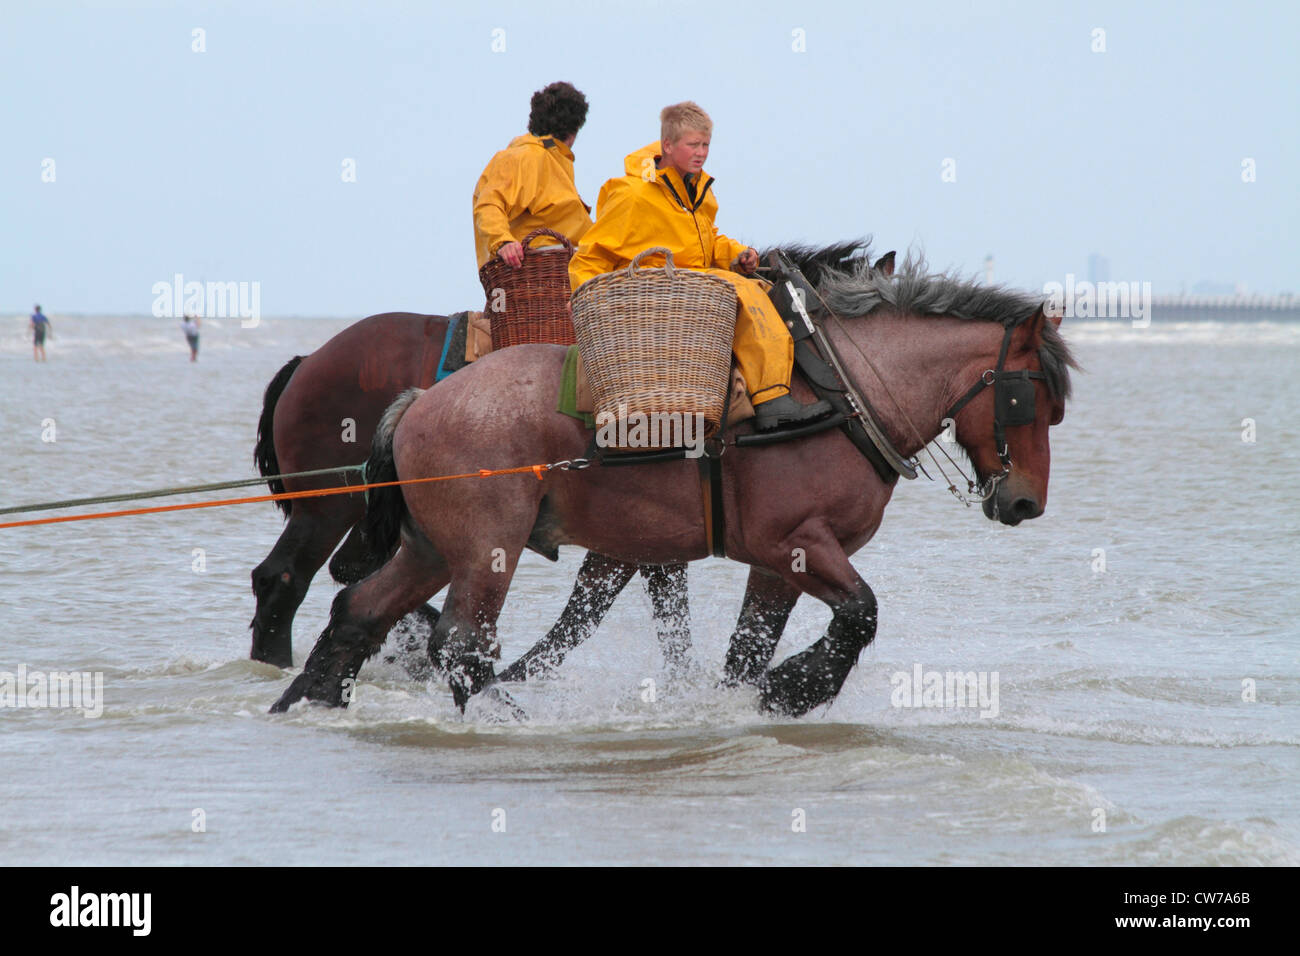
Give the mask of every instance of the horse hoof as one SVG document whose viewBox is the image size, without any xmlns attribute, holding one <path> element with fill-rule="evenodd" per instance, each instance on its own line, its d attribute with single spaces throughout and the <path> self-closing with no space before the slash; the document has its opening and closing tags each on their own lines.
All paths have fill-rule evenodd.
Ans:
<svg viewBox="0 0 1300 956">
<path fill-rule="evenodd" d="M 533 680 L 542 680 L 554 678 L 557 670 L 555 663 L 542 658 L 536 658 L 530 659 L 526 656 L 518 660 L 496 676 L 495 680 L 499 682 L 527 682 Z"/>
<path fill-rule="evenodd" d="M 304 697 L 312 702 L 331 707 L 339 707 L 346 708 L 351 699 L 350 694 L 345 694 L 343 684 L 347 683 L 351 686 L 355 687 L 355 678 L 348 681 L 323 681 L 321 675 L 305 671 L 297 676 L 290 686 L 271 708 L 269 713 L 283 713 Z"/>
<path fill-rule="evenodd" d="M 260 644 L 255 641 L 250 651 L 249 659 L 286 669 L 292 667 L 292 652 L 290 647 L 278 648 L 270 648 Z"/>
<path fill-rule="evenodd" d="M 811 698 L 802 681 L 769 674 L 759 683 L 759 706 L 762 711 L 792 718 L 802 718 L 818 703 Z"/>
<path fill-rule="evenodd" d="M 460 659 L 447 668 L 447 675 L 455 704 L 463 716 L 465 710 L 465 705 L 469 698 L 496 680 L 492 660 L 476 655 L 471 655 Z"/>
<path fill-rule="evenodd" d="M 471 709 L 475 718 L 492 723 L 500 723 L 523 722 L 527 720 L 527 714 L 506 691 L 495 683 L 486 687 L 478 694 L 473 697 Z"/>
<path fill-rule="evenodd" d="M 274 714 L 286 712 L 292 705 L 302 699 L 306 693 L 311 680 L 309 675 L 304 672 L 296 677 L 289 687 L 271 707 L 269 713 Z"/>
<path fill-rule="evenodd" d="M 521 660 L 516 662 L 497 675 L 497 682 L 525 682 L 528 678 L 525 667 L 521 666 Z"/>
</svg>

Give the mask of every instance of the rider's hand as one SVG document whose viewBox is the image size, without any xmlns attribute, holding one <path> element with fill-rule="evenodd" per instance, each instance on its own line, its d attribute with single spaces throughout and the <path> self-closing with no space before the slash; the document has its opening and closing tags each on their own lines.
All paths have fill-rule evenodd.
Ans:
<svg viewBox="0 0 1300 956">
<path fill-rule="evenodd" d="M 500 258 L 513 268 L 519 268 L 523 262 L 523 245 L 517 242 L 511 242 L 501 246 L 498 251 Z"/>
<path fill-rule="evenodd" d="M 753 275 L 757 270 L 759 263 L 759 257 L 757 252 L 754 248 L 749 247 L 737 257 L 737 261 L 738 271 L 746 275 Z"/>
</svg>

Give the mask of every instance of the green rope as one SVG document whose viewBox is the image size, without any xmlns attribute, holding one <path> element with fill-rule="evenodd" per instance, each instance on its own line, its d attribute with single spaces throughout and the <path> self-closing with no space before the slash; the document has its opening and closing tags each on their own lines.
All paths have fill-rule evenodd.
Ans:
<svg viewBox="0 0 1300 956">
<path fill-rule="evenodd" d="M 59 509 L 87 505 L 144 499 L 257 485 L 278 480 L 360 471 L 364 471 L 364 464 L 343 467 L 322 469 L 268 476 L 258 478 L 199 485 L 173 487 L 149 491 L 33 504 L 0 508 L 0 515 Z"/>
</svg>

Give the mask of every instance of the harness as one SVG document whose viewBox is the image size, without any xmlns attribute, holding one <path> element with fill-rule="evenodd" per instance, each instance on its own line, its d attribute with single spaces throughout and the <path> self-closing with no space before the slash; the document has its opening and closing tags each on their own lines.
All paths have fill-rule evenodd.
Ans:
<svg viewBox="0 0 1300 956">
<path fill-rule="evenodd" d="M 977 382 L 943 416 L 953 419 L 962 408 L 989 386 L 994 387 L 994 429 L 995 447 L 1003 468 L 1003 473 L 994 479 L 994 486 L 1010 472 L 1012 463 L 1005 437 L 1005 427 L 1033 424 L 1036 417 L 1034 380 L 1046 380 L 1045 372 L 1028 370 L 1004 371 L 1003 367 L 1009 348 L 1014 327 L 1006 327 L 996 367 L 985 371 Z"/>
<path fill-rule="evenodd" d="M 794 338 L 796 365 L 816 395 L 832 404 L 837 414 L 799 428 L 737 436 L 733 443 L 740 447 L 773 444 L 802 438 L 839 426 L 887 484 L 900 477 L 915 479 L 919 463 L 903 456 L 895 447 L 880 423 L 878 414 L 853 381 L 824 328 L 822 308 L 807 308 L 807 294 L 821 299 L 798 268 L 778 251 L 770 257 L 772 265 L 765 270 L 777 279 L 770 296 Z M 987 387 L 994 387 L 994 440 L 1002 471 L 979 486 L 968 478 L 969 493 L 982 501 L 990 498 L 1013 467 L 1004 429 L 1033 423 L 1036 417 L 1034 381 L 1046 381 L 1043 371 L 1005 371 L 1004 366 L 1015 327 L 1006 327 L 995 368 L 986 370 L 975 383 L 943 416 L 952 419 Z M 722 457 L 727 442 L 717 435 L 707 440 L 698 462 L 708 551 L 714 557 L 725 557 L 726 528 L 722 488 Z M 598 462 L 604 466 L 644 464 L 682 460 L 687 449 L 610 454 L 596 445 L 594 434 L 580 468 Z M 950 481 L 949 490 L 966 504 L 972 503 Z"/>
<path fill-rule="evenodd" d="M 845 430 L 854 443 L 876 467 L 883 480 L 891 481 L 893 476 L 881 469 L 881 457 L 897 473 L 912 479 L 920 462 L 901 458 L 878 423 L 876 414 L 864 396 L 857 391 L 822 328 L 822 323 L 810 317 L 803 301 L 809 292 L 820 303 L 821 297 L 789 260 L 777 251 L 770 258 L 774 266 L 767 271 L 776 272 L 785 280 L 776 289 L 788 292 L 791 309 L 811 331 L 803 334 L 805 340 L 813 336 L 823 349 L 845 395 L 838 399 L 829 383 L 815 372 L 814 352 L 805 341 L 800 348 L 799 323 L 785 317 L 796 342 L 796 360 L 816 394 L 839 408 L 842 401 L 859 407 L 860 415 L 846 414 Z M 986 370 L 974 386 L 943 416 L 950 419 L 985 388 L 992 385 L 995 391 L 994 440 L 1002 471 L 979 484 L 965 475 L 960 466 L 943 452 L 966 480 L 969 490 L 964 494 L 956 488 L 932 453 L 931 457 L 948 483 L 948 490 L 966 505 L 993 498 L 999 483 L 1010 473 L 1012 464 L 1005 434 L 1005 427 L 1031 424 L 1036 420 L 1034 380 L 1047 380 L 1043 371 L 1004 371 L 1014 327 L 1006 327 L 995 369 Z M 884 385 L 884 379 L 866 354 L 854 346 Z M 822 301 L 817 319 L 823 318 L 822 311 L 839 322 Z M 924 442 L 915 425 L 907 421 L 917 439 Z M 741 436 L 738 445 L 760 436 Z M 773 299 L 780 309 L 781 298 L 774 294 Z M 870 437 L 870 446 L 863 438 Z"/>
<path fill-rule="evenodd" d="M 837 412 L 824 427 L 842 426 L 849 439 L 871 463 L 883 481 L 891 483 L 900 475 L 910 480 L 917 476 L 916 464 L 897 451 L 881 423 L 878 413 L 853 382 L 821 321 L 823 310 L 814 306 L 816 320 L 806 304 L 820 297 L 795 264 L 778 250 L 770 255 L 768 272 L 776 279 L 770 298 L 794 339 L 795 363 L 818 398 L 828 401 Z M 769 434 L 742 436 L 736 440 L 738 445 L 762 444 L 799 435 L 778 432 Z"/>
</svg>

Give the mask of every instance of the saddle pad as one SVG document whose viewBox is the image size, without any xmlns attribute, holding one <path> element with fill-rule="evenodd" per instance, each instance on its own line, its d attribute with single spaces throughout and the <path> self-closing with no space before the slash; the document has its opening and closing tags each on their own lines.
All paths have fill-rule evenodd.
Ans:
<svg viewBox="0 0 1300 956">
<path fill-rule="evenodd" d="M 591 401 L 589 393 L 585 396 L 586 410 L 581 410 L 579 398 L 580 359 L 577 346 L 573 345 L 567 350 L 563 367 L 556 409 L 559 412 L 582 421 L 588 429 L 595 429 L 595 418 L 591 413 Z"/>
<path fill-rule="evenodd" d="M 440 359 L 435 375 L 435 381 L 440 381 L 467 364 L 464 358 L 468 312 L 460 312 L 450 316 Z"/>
</svg>

